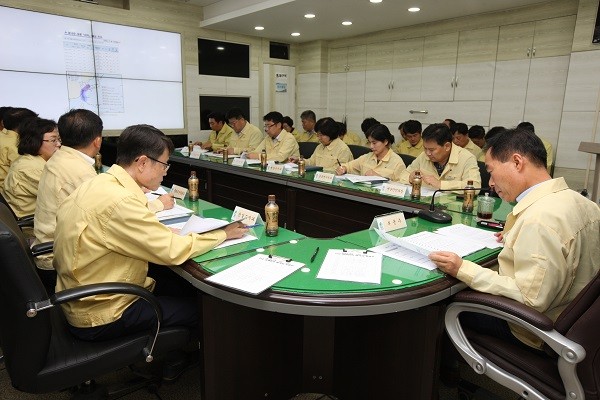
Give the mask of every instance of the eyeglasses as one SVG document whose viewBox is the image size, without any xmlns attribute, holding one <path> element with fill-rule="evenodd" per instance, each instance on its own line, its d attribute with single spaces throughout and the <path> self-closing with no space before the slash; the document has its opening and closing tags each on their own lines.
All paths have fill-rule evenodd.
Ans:
<svg viewBox="0 0 600 400">
<path fill-rule="evenodd" d="M 228 126 L 232 127 L 240 120 L 235 119 L 237 120 L 229 120 L 227 123 Z"/>
<path fill-rule="evenodd" d="M 170 164 L 160 161 L 159 160 L 149 156 L 147 156 L 147 158 L 159 163 L 163 165 L 165 172 L 169 170 L 170 166 Z"/>
<path fill-rule="evenodd" d="M 274 123 L 269 125 L 264 125 L 264 129 L 267 130 L 274 126 L 275 125 L 277 124 Z"/>
<path fill-rule="evenodd" d="M 61 144 L 62 142 L 60 138 L 54 138 L 50 139 L 42 139 L 43 142 L 47 142 L 51 143 L 55 145 L 57 144 Z"/>
</svg>

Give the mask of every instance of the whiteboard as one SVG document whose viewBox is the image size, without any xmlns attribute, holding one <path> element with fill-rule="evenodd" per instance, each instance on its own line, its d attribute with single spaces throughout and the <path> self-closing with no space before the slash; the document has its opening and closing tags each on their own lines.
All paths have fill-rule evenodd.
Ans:
<svg viewBox="0 0 600 400">
<path fill-rule="evenodd" d="M 0 105 L 26 107 L 38 113 L 43 117 L 56 120 L 65 112 L 73 108 L 85 108 L 96 112 L 103 120 L 105 129 L 122 129 L 130 125 L 140 123 L 151 124 L 160 129 L 180 129 L 184 127 L 182 68 L 180 34 L 65 17 L 4 7 L 0 7 L 0 18 L 3 49 L 0 59 L 0 77 L 3 85 L 0 91 Z"/>
</svg>

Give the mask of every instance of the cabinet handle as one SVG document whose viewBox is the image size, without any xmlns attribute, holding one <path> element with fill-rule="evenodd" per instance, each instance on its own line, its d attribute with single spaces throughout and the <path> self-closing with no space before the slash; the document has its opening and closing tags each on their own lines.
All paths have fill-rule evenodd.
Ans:
<svg viewBox="0 0 600 400">
<path fill-rule="evenodd" d="M 391 84 L 391 89 L 393 90 L 395 87 L 395 81 L 392 81 Z"/>
<path fill-rule="evenodd" d="M 536 48 L 534 47 L 532 51 L 532 54 L 534 58 L 536 54 Z"/>
<path fill-rule="evenodd" d="M 410 110 L 409 113 L 414 114 L 428 114 L 428 110 Z"/>
<path fill-rule="evenodd" d="M 451 82 L 451 87 L 454 88 L 454 77 L 452 77 Z"/>
<path fill-rule="evenodd" d="M 455 85 L 454 87 L 456 88 L 458 86 L 459 80 L 457 75 L 455 78 Z"/>
<path fill-rule="evenodd" d="M 530 57 L 531 52 L 531 48 L 528 48 L 527 51 L 527 57 Z"/>
</svg>

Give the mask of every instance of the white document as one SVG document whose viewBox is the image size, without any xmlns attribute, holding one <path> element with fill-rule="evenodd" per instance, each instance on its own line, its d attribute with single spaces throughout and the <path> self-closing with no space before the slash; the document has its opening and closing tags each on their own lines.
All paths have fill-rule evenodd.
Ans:
<svg viewBox="0 0 600 400">
<path fill-rule="evenodd" d="M 363 250 L 345 250 L 329 249 L 325 258 L 317 275 L 318 279 L 326 279 L 379 284 L 381 281 L 382 259 L 382 254 L 378 253 L 367 252 Z"/>
<path fill-rule="evenodd" d="M 462 257 L 468 255 L 484 248 L 483 244 L 466 239 L 460 238 L 454 238 L 427 231 L 400 238 L 391 235 L 380 230 L 376 230 L 379 236 L 387 240 L 400 246 L 419 253 L 426 256 L 435 251 L 450 251 L 455 253 Z"/>
<path fill-rule="evenodd" d="M 261 163 L 259 159 L 250 159 L 246 158 L 245 161 L 246 161 L 246 165 L 259 165 Z"/>
<path fill-rule="evenodd" d="M 344 177 L 348 180 L 353 183 L 363 183 L 380 182 L 384 182 L 388 181 L 388 179 L 380 176 L 368 176 L 349 174 L 345 174 Z"/>
<path fill-rule="evenodd" d="M 192 214 L 181 230 L 179 234 L 183 236 L 189 233 L 203 233 L 224 227 L 232 223 L 232 222 L 224 220 L 212 218 L 206 218 L 200 217 Z"/>
<path fill-rule="evenodd" d="M 224 242 L 214 248 L 216 249 L 228 247 L 236 244 L 257 240 L 258 238 L 252 235 L 248 234 L 247 234 L 243 236 L 243 237 L 235 239 L 229 239 L 224 241 Z"/>
<path fill-rule="evenodd" d="M 213 157 L 222 158 L 224 154 L 212 152 L 207 152 L 203 154 L 206 156 L 211 157 Z M 229 153 L 228 158 L 234 158 L 239 157 L 239 155 L 231 154 L 230 155 Z"/>
<path fill-rule="evenodd" d="M 486 247 L 491 249 L 503 247 L 503 244 L 496 241 L 496 237 L 493 232 L 486 230 L 461 224 L 458 224 L 436 229 L 436 232 L 442 235 L 471 240 L 480 243 Z"/>
<path fill-rule="evenodd" d="M 296 170 L 298 169 L 298 165 L 297 164 L 292 162 L 289 162 L 284 164 L 284 168 L 287 170 Z"/>
<path fill-rule="evenodd" d="M 258 294 L 267 289 L 303 266 L 305 264 L 280 257 L 262 254 L 258 254 L 248 259 L 225 270 L 213 275 L 205 280 L 252 294 Z"/>
<path fill-rule="evenodd" d="M 176 218 L 190 215 L 194 213 L 194 211 L 185 207 L 175 204 L 173 208 L 166 210 L 161 211 L 156 213 L 156 215 L 159 221 L 164 221 L 164 220 Z"/>
<path fill-rule="evenodd" d="M 371 251 L 382 254 L 388 257 L 395 259 L 429 270 L 433 270 L 437 268 L 435 264 L 426 256 L 399 246 L 391 242 L 386 243 L 369 249 Z"/>
</svg>

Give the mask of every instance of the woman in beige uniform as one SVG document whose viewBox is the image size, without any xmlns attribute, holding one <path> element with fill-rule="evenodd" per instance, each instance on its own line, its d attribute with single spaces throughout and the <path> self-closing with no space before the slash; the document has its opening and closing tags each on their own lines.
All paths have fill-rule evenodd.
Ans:
<svg viewBox="0 0 600 400">
<path fill-rule="evenodd" d="M 353 160 L 352 153 L 346 144 L 339 138 L 340 130 L 339 124 L 329 116 L 318 120 L 315 125 L 315 129 L 319 143 L 310 158 L 305 160 L 305 166 L 318 166 L 324 169 L 334 170 L 341 163 L 345 163 Z M 298 157 L 291 157 L 290 162 L 298 162 Z"/>
<path fill-rule="evenodd" d="M 386 126 L 382 124 L 378 124 L 370 127 L 366 134 L 371 152 L 362 156 L 355 160 L 342 164 L 336 168 L 336 174 L 342 175 L 347 173 L 370 176 L 379 176 L 393 180 L 397 180 L 400 174 L 406 167 L 400 156 L 390 149 L 395 139 Z"/>
</svg>

